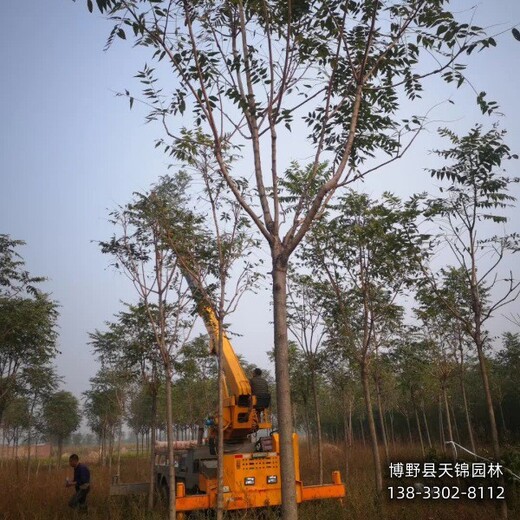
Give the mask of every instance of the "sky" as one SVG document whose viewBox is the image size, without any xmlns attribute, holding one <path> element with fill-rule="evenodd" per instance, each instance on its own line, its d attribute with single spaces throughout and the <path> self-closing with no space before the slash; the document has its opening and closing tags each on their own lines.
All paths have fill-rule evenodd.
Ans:
<svg viewBox="0 0 520 520">
<path fill-rule="evenodd" d="M 123 307 L 121 301 L 135 301 L 135 292 L 126 278 L 113 271 L 95 241 L 108 238 L 113 230 L 107 221 L 109 210 L 129 201 L 133 192 L 145 190 L 162 175 L 167 173 L 168 159 L 154 147 L 154 140 L 162 135 L 159 128 L 144 123 L 145 112 L 137 106 L 130 112 L 127 101 L 115 95 L 127 88 L 138 88 L 134 76 L 147 60 L 146 53 L 121 41 L 104 53 L 103 47 L 111 27 L 100 14 L 88 14 L 85 1 L 57 0 L 50 2 L 28 0 L 22 3 L 6 1 L 2 7 L 4 25 L 0 37 L 0 59 L 3 67 L 0 89 L 0 232 L 25 241 L 27 245 L 20 249 L 30 273 L 48 277 L 44 287 L 60 305 L 58 372 L 64 377 L 65 387 L 77 395 L 86 390 L 98 367 L 88 344 L 88 333 L 99 328 Z M 470 57 L 470 78 L 475 89 L 498 101 L 502 112 L 501 125 L 509 131 L 507 141 L 515 152 L 520 152 L 520 111 L 518 99 L 520 44 L 508 31 L 498 37 L 498 48 Z M 361 188 L 376 196 L 387 189 L 405 197 L 415 192 L 434 189 L 434 183 L 423 170 L 435 161 L 427 151 L 440 143 L 433 132 L 422 135 L 413 151 L 399 163 L 369 177 Z M 232 330 L 241 335 L 233 341 L 236 350 L 250 361 L 264 367 L 268 366 L 266 351 L 272 347 L 272 330 L 268 294 L 246 295 L 230 321 Z M 426 90 L 424 101 L 408 109 L 417 113 L 450 97 L 456 101 L 455 105 L 443 103 L 434 110 L 435 119 L 464 132 L 481 118 L 475 107 L 475 94 L 469 87 L 457 93 L 451 88 Z M 520 22 L 520 3 L 515 0 L 484 0 L 477 2 L 452 1 L 453 9 L 467 15 L 469 6 L 477 6 L 474 22 L 482 26 L 492 26 L 492 32 L 499 33 Z M 519 230 L 519 211 L 510 212 L 512 226 Z M 495 327 L 499 333 L 509 322 L 499 317 Z M 519 164 L 511 164 L 510 174 L 519 175 Z M 519 303 L 508 311 L 519 313 Z M 487 118 L 483 121 L 488 127 L 494 120 Z"/>
</svg>

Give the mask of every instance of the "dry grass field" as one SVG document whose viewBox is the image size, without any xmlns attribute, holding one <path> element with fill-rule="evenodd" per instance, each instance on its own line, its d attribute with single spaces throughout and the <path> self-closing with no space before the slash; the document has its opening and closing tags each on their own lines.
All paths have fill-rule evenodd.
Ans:
<svg viewBox="0 0 520 520">
<path fill-rule="evenodd" d="M 358 446 L 351 451 L 348 474 L 345 479 L 347 486 L 347 498 L 342 505 L 333 501 L 307 504 L 301 507 L 301 520 L 332 520 L 336 519 L 363 520 L 492 520 L 500 518 L 493 502 L 463 500 L 455 501 L 423 500 L 391 501 L 386 498 L 380 506 L 374 501 L 373 479 L 370 450 L 366 447 Z M 71 471 L 64 461 L 62 468 L 50 468 L 42 462 L 36 475 L 36 465 L 28 479 L 25 464 L 4 461 L 0 471 L 0 518 L 7 520 L 57 520 L 75 518 L 76 514 L 68 509 L 67 503 L 72 491 L 64 487 L 65 479 L 71 476 Z M 93 519 L 130 520 L 166 518 L 166 510 L 160 503 L 153 513 L 146 512 L 145 497 L 132 499 L 108 496 L 110 477 L 108 469 L 98 466 L 94 460 L 87 460 L 94 457 L 94 453 L 79 449 L 80 457 L 87 461 L 91 469 L 93 485 L 89 498 L 89 513 L 81 516 Z M 146 481 L 147 463 L 146 459 L 127 456 L 122 461 L 122 481 Z M 330 477 L 330 470 L 340 468 L 344 474 L 343 450 L 330 444 L 325 450 L 326 480 Z M 305 483 L 314 483 L 318 479 L 314 463 L 307 456 L 306 450 L 302 445 L 302 473 Z M 278 517 L 276 511 L 265 511 L 260 513 L 234 514 L 233 518 L 274 520 Z M 509 496 L 510 519 L 520 519 L 520 503 L 517 489 L 516 496 Z M 409 451 L 403 450 L 395 454 L 394 460 L 412 460 Z M 205 517 L 199 514 L 190 516 L 195 520 Z"/>
</svg>

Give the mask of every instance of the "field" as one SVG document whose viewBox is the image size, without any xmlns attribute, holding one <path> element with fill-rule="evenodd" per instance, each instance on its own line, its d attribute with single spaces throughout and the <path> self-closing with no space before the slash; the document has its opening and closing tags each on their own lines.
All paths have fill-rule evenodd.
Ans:
<svg viewBox="0 0 520 520">
<path fill-rule="evenodd" d="M 301 507 L 300 518 L 304 520 L 321 520 L 338 519 L 361 520 L 381 519 L 392 520 L 490 520 L 500 518 L 493 502 L 462 500 L 449 502 L 419 500 L 391 501 L 386 498 L 380 507 L 375 503 L 372 479 L 371 455 L 367 447 L 360 445 L 353 448 L 350 457 L 349 471 L 346 479 L 347 497 L 343 505 L 333 502 L 311 503 Z M 37 470 L 36 463 L 28 479 L 26 467 L 22 461 L 4 461 L 0 469 L 0 516 L 5 520 L 58 520 L 76 517 L 66 506 L 72 490 L 64 488 L 65 479 L 71 476 L 71 470 L 64 462 L 61 468 L 51 467 L 43 461 Z M 89 499 L 89 509 L 88 518 L 96 519 L 133 520 L 166 518 L 166 508 L 159 503 L 153 513 L 146 512 L 145 498 L 123 499 L 119 497 L 108 497 L 108 491 L 111 477 L 108 468 L 99 467 L 94 460 L 89 460 L 93 484 Z M 128 455 L 122 461 L 122 481 L 146 481 L 147 459 Z M 328 445 L 325 450 L 326 480 L 332 469 L 342 469 L 343 451 L 336 446 Z M 314 483 L 317 478 L 314 464 L 306 455 L 306 451 L 302 446 L 302 472 L 305 483 Z M 509 496 L 510 519 L 520 519 L 520 506 L 517 489 L 516 496 Z M 265 511 L 259 514 L 234 515 L 234 518 L 254 519 L 260 517 L 267 520 L 278 518 L 275 511 Z M 413 460 L 408 451 L 395 452 L 394 460 Z M 94 450 L 77 449 L 84 461 L 94 457 Z M 191 518 L 200 519 L 204 515 L 192 515 Z"/>
</svg>

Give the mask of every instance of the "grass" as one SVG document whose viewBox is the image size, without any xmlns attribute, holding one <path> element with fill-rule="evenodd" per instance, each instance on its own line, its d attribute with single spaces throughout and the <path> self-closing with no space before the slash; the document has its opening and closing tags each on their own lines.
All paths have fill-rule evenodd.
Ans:
<svg viewBox="0 0 520 520">
<path fill-rule="evenodd" d="M 351 450 L 347 476 L 343 475 L 347 487 L 347 496 L 343 504 L 333 501 L 301 504 L 299 516 L 301 520 L 379 520 L 496 520 L 499 515 L 494 503 L 490 501 L 435 501 L 431 500 L 391 501 L 386 498 L 379 502 L 375 498 L 371 452 L 366 446 L 358 445 Z M 67 503 L 72 491 L 64 487 L 65 479 L 71 476 L 71 470 L 65 462 L 61 468 L 52 467 L 42 462 L 37 475 L 34 466 L 29 479 L 23 462 L 4 461 L 0 469 L 0 518 L 7 520 L 57 520 L 74 518 L 76 514 L 68 509 Z M 80 458 L 88 462 L 92 475 L 92 490 L 89 496 L 89 519 L 132 520 L 144 520 L 165 519 L 167 515 L 165 507 L 159 504 L 153 512 L 146 512 L 146 497 L 125 498 L 108 496 L 111 477 L 108 468 L 100 466 L 87 458 L 93 456 L 94 451 L 79 450 Z M 147 460 L 130 455 L 123 458 L 121 480 L 127 482 L 147 480 Z M 344 455 L 341 449 L 329 444 L 324 450 L 325 482 L 329 481 L 332 469 L 341 469 L 343 474 Z M 309 458 L 306 448 L 302 446 L 301 461 L 302 476 L 306 484 L 316 483 L 318 478 L 315 462 Z M 238 512 L 228 517 L 235 519 L 254 520 L 274 520 L 280 517 L 277 510 Z M 520 519 L 520 505 L 518 489 L 513 494 L 509 492 L 510 520 Z M 406 461 L 413 460 L 414 451 L 403 447 L 392 456 L 393 461 Z M 199 513 L 190 516 L 190 520 L 201 520 L 212 516 Z"/>
</svg>

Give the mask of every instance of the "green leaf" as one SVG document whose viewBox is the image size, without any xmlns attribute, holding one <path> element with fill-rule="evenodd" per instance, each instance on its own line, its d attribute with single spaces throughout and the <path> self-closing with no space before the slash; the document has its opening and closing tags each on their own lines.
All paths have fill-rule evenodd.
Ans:
<svg viewBox="0 0 520 520">
<path fill-rule="evenodd" d="M 121 28 L 120 27 L 117 31 L 117 36 L 118 36 L 122 39 L 126 40 L 126 36 L 125 31 Z"/>
</svg>

